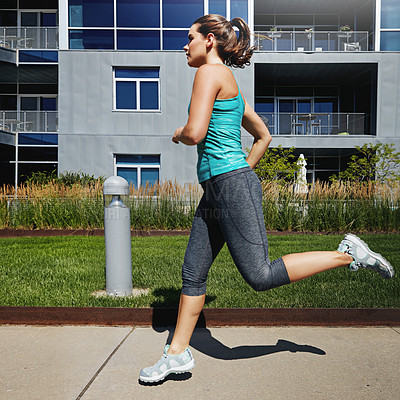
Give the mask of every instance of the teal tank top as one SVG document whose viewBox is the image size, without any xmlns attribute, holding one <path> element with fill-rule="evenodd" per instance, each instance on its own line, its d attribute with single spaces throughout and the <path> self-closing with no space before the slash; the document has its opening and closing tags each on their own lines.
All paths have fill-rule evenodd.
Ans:
<svg viewBox="0 0 400 400">
<path fill-rule="evenodd" d="M 245 167 L 249 167 L 246 161 L 246 156 L 242 149 L 241 140 L 241 125 L 245 104 L 239 89 L 238 95 L 232 98 L 215 100 L 207 133 L 204 139 L 197 146 L 198 159 L 197 166 L 197 175 L 200 183 L 217 175 Z"/>
</svg>

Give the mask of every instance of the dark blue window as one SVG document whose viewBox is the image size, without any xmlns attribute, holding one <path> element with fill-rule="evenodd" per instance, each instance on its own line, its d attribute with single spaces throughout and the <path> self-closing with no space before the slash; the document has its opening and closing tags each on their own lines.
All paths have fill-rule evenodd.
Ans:
<svg viewBox="0 0 400 400">
<path fill-rule="evenodd" d="M 116 158 L 117 164 L 159 164 L 160 162 L 160 156 L 158 155 L 117 155 Z"/>
<path fill-rule="evenodd" d="M 217 14 L 226 17 L 226 0 L 209 0 L 209 13 L 212 14 Z"/>
<path fill-rule="evenodd" d="M 20 50 L 19 53 L 19 61 L 22 62 L 43 63 L 52 62 L 50 63 L 58 62 L 58 51 L 44 51 L 28 50 L 30 51 L 24 50 Z"/>
<path fill-rule="evenodd" d="M 159 76 L 159 71 L 158 69 L 150 68 L 133 68 L 127 69 L 119 68 L 115 70 L 115 77 L 118 78 L 158 78 Z"/>
<path fill-rule="evenodd" d="M 160 35 L 159 31 L 137 31 L 119 30 L 117 33 L 117 48 L 121 50 L 160 50 Z"/>
<path fill-rule="evenodd" d="M 159 68 L 133 68 L 129 69 L 125 68 L 115 68 L 115 109 L 120 110 L 148 110 L 159 111 Z"/>
<path fill-rule="evenodd" d="M 116 84 L 116 109 L 130 109 L 134 110 L 137 108 L 136 95 L 136 82 L 126 81 L 117 81 Z"/>
<path fill-rule="evenodd" d="M 110 27 L 114 26 L 114 0 L 69 0 L 69 26 L 74 27 Z"/>
<path fill-rule="evenodd" d="M 267 99 L 262 102 L 260 102 L 256 100 L 255 107 L 255 111 L 258 113 L 273 113 L 274 111 L 274 100 L 272 99 Z"/>
<path fill-rule="evenodd" d="M 140 186 L 153 185 L 159 181 L 160 169 L 160 155 L 116 155 L 117 175 L 122 177 L 128 181 L 128 183 L 136 187 Z"/>
<path fill-rule="evenodd" d="M 382 32 L 381 33 L 381 45 L 380 49 L 383 51 L 400 51 L 400 31 L 394 31 L 392 32 L 384 31 Z"/>
<path fill-rule="evenodd" d="M 204 14 L 204 4 L 203 0 L 163 0 L 163 27 L 172 28 L 183 28 L 185 27 L 190 28 L 194 21 L 198 18 Z"/>
<path fill-rule="evenodd" d="M 248 20 L 248 1 L 246 0 L 231 0 L 231 19 L 236 18 L 234 17 L 239 17 L 243 19 L 247 22 Z"/>
<path fill-rule="evenodd" d="M 57 22 L 56 13 L 41 13 L 41 26 L 46 27 L 52 27 L 57 26 Z"/>
<path fill-rule="evenodd" d="M 159 168 L 141 168 L 141 186 L 146 186 L 146 184 L 151 185 L 149 186 L 156 184 L 159 180 Z"/>
<path fill-rule="evenodd" d="M 381 5 L 381 28 L 388 29 L 395 28 L 400 28 L 400 2 L 397 0 L 382 0 Z"/>
<path fill-rule="evenodd" d="M 125 179 L 128 183 L 128 184 L 134 186 L 132 187 L 137 187 L 138 177 L 137 178 L 138 172 L 137 168 L 136 168 L 117 167 L 117 175 Z"/>
<path fill-rule="evenodd" d="M 314 103 L 314 112 L 325 113 L 330 113 L 334 112 L 334 100 L 318 100 L 316 99 Z"/>
<path fill-rule="evenodd" d="M 117 27 L 160 27 L 160 0 L 117 0 Z"/>
<path fill-rule="evenodd" d="M 163 50 L 182 50 L 184 46 L 188 43 L 188 31 L 186 30 L 184 31 L 163 31 Z"/>
<path fill-rule="evenodd" d="M 51 98 L 41 97 L 41 101 L 40 108 L 42 111 L 56 111 L 57 109 L 57 99 L 55 98 Z"/>
<path fill-rule="evenodd" d="M 69 33 L 69 49 L 114 49 L 114 32 L 111 30 L 71 30 Z"/>
<path fill-rule="evenodd" d="M 40 146 L 51 145 L 57 145 L 58 143 L 58 135 L 56 134 L 37 134 L 23 133 L 19 133 L 18 138 L 18 143 L 21 145 L 36 145 Z"/>
<path fill-rule="evenodd" d="M 158 101 L 159 96 L 158 95 L 158 82 L 145 82 L 140 82 L 140 108 L 143 110 L 154 110 L 159 108 Z"/>
</svg>

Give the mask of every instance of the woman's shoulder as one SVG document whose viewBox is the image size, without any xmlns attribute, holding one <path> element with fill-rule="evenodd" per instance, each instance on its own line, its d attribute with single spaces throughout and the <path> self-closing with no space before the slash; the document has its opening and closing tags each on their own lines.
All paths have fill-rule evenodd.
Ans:
<svg viewBox="0 0 400 400">
<path fill-rule="evenodd" d="M 195 80 L 196 86 L 204 88 L 207 87 L 213 87 L 216 92 L 216 98 L 221 99 L 226 99 L 231 98 L 237 96 L 238 92 L 238 87 L 236 81 L 230 68 L 223 64 L 204 64 L 197 69 Z"/>
<path fill-rule="evenodd" d="M 218 82 L 222 85 L 224 85 L 231 80 L 235 81 L 233 74 L 229 67 L 223 64 L 204 64 L 198 68 L 196 74 L 196 78 L 201 79 L 206 79 L 207 81 L 211 81 Z"/>
</svg>

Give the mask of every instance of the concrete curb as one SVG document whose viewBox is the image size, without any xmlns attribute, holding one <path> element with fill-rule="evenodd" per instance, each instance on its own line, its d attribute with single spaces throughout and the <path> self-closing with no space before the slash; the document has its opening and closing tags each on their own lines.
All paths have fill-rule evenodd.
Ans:
<svg viewBox="0 0 400 400">
<path fill-rule="evenodd" d="M 366 326 L 400 326 L 400 308 L 352 309 L 310 308 L 298 309 L 204 309 L 199 319 L 198 327 L 235 326 L 351 326 L 355 327 Z M 94 325 L 117 326 L 170 326 L 176 324 L 177 308 L 119 308 L 85 307 L 80 308 L 68 307 L 12 307 L 2 306 L 0 310 L 0 325 L 10 324 L 15 325 Z"/>
</svg>

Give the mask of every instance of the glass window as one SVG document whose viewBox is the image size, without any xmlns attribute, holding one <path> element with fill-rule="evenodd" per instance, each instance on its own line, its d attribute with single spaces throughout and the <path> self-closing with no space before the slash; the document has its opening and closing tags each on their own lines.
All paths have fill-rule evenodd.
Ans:
<svg viewBox="0 0 400 400">
<path fill-rule="evenodd" d="M 56 13 L 41 13 L 41 26 L 45 27 L 56 26 L 57 26 L 57 18 Z"/>
<path fill-rule="evenodd" d="M 16 110 L 17 108 L 17 96 L 15 95 L 0 95 L 0 110 Z"/>
<path fill-rule="evenodd" d="M 5 26 L 10 27 L 17 26 L 17 12 L 15 11 L 0 11 L 0 26 Z"/>
<path fill-rule="evenodd" d="M 232 19 L 236 17 L 239 17 L 243 19 L 247 22 L 248 20 L 248 1 L 246 0 L 231 0 L 231 12 L 230 19 Z"/>
<path fill-rule="evenodd" d="M 133 68 L 127 69 L 119 68 L 115 70 L 115 77 L 118 78 L 158 78 L 159 76 L 159 71 L 158 69 L 150 68 Z"/>
<path fill-rule="evenodd" d="M 184 46 L 188 43 L 188 32 L 189 31 L 186 30 L 182 31 L 163 31 L 163 50 L 182 50 Z"/>
<path fill-rule="evenodd" d="M 115 86 L 115 110 L 135 110 L 139 111 L 144 110 L 159 111 L 159 68 L 134 68 L 130 69 L 122 68 L 115 68 L 114 72 Z"/>
<path fill-rule="evenodd" d="M 20 109 L 26 111 L 37 111 L 38 109 L 38 102 L 39 98 L 37 97 L 25 97 L 25 96 L 20 98 Z"/>
<path fill-rule="evenodd" d="M 339 157 L 315 157 L 315 163 L 310 162 L 310 166 L 314 166 L 312 167 L 317 170 L 318 169 L 331 169 L 338 170 L 339 168 Z"/>
<path fill-rule="evenodd" d="M 114 49 L 114 32 L 111 30 L 70 30 L 69 35 L 69 49 Z"/>
<path fill-rule="evenodd" d="M 53 163 L 34 163 L 36 164 L 28 163 L 19 163 L 18 166 L 19 178 L 23 180 L 32 174 L 32 172 L 47 172 L 49 173 L 53 171 L 57 171 L 57 163 L 55 162 Z"/>
<path fill-rule="evenodd" d="M 43 111 L 56 111 L 57 109 L 57 100 L 55 97 L 49 98 L 45 97 L 41 97 L 40 100 L 40 109 Z"/>
<path fill-rule="evenodd" d="M 399 0 L 381 0 L 381 28 L 388 29 L 395 28 L 400 28 L 400 4 Z"/>
<path fill-rule="evenodd" d="M 315 99 L 314 104 L 314 112 L 319 113 L 330 113 L 334 112 L 334 104 L 337 104 L 337 100 L 323 99 Z"/>
<path fill-rule="evenodd" d="M 36 12 L 21 12 L 21 26 L 38 26 L 38 16 Z"/>
<path fill-rule="evenodd" d="M 39 146 L 52 145 L 57 145 L 58 143 L 58 135 L 56 134 L 39 134 L 23 133 L 19 133 L 18 138 L 18 143 L 21 145 L 35 145 Z"/>
<path fill-rule="evenodd" d="M 116 82 L 116 109 L 130 109 L 134 110 L 137 109 L 136 94 L 136 82 L 122 81 L 120 82 Z"/>
<path fill-rule="evenodd" d="M 19 62 L 45 63 L 49 62 L 54 63 L 58 62 L 58 52 L 56 51 L 43 51 L 29 50 L 31 51 L 24 50 L 20 50 L 19 53 Z"/>
<path fill-rule="evenodd" d="M 122 177 L 128 181 L 128 183 L 136 187 L 140 186 L 153 185 L 159 181 L 160 173 L 160 155 L 116 155 L 116 163 L 117 175 Z"/>
<path fill-rule="evenodd" d="M 141 184 L 142 186 L 146 186 L 146 184 L 151 185 L 153 185 L 159 181 L 159 168 L 141 168 Z"/>
<path fill-rule="evenodd" d="M 226 0 L 209 0 L 209 13 L 212 14 L 217 14 L 226 17 Z"/>
<path fill-rule="evenodd" d="M 258 113 L 269 113 L 274 112 L 274 99 L 256 99 L 255 106 L 255 111 Z"/>
<path fill-rule="evenodd" d="M 117 164 L 159 164 L 160 162 L 160 156 L 158 155 L 117 155 L 116 158 Z"/>
<path fill-rule="evenodd" d="M 19 147 L 18 151 L 18 155 L 19 161 L 57 161 L 57 155 L 58 151 L 57 147 Z"/>
<path fill-rule="evenodd" d="M 18 8 L 17 1 L 18 0 L 2 0 L 1 3 L 1 8 L 6 9 L 14 9 Z"/>
<path fill-rule="evenodd" d="M 172 28 L 182 28 L 186 27 L 189 28 L 195 20 L 204 14 L 204 0 L 163 0 L 163 27 Z"/>
<path fill-rule="evenodd" d="M 390 32 L 385 31 L 381 32 L 381 51 L 400 51 L 400 31 Z"/>
<path fill-rule="evenodd" d="M 300 113 L 310 113 L 311 111 L 311 100 L 297 100 L 297 112 Z"/>
<path fill-rule="evenodd" d="M 69 26 L 74 27 L 110 27 L 114 26 L 114 0 L 69 0 Z"/>
<path fill-rule="evenodd" d="M 117 0 L 117 27 L 160 27 L 160 0 Z"/>
<path fill-rule="evenodd" d="M 160 50 L 160 36 L 159 31 L 137 31 L 119 30 L 117 33 L 117 48 L 120 50 Z"/>
<path fill-rule="evenodd" d="M 158 99 L 159 99 L 158 92 L 158 82 L 140 82 L 140 108 L 144 110 L 159 110 Z"/>
<path fill-rule="evenodd" d="M 117 176 L 119 176 L 125 179 L 128 183 L 130 185 L 137 187 L 137 183 L 138 181 L 137 177 L 138 173 L 138 169 L 137 168 L 121 167 L 117 166 Z"/>
</svg>

